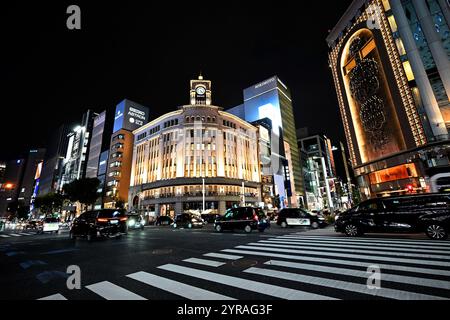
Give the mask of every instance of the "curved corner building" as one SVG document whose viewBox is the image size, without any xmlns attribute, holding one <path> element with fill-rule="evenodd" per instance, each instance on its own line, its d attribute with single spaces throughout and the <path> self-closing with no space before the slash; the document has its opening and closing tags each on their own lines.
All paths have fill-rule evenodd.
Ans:
<svg viewBox="0 0 450 320">
<path fill-rule="evenodd" d="M 203 203 L 207 212 L 215 214 L 224 214 L 227 208 L 237 205 L 259 203 L 261 199 L 260 191 L 261 177 L 258 150 L 258 133 L 257 128 L 235 116 L 224 111 L 219 107 L 212 105 L 211 98 L 211 83 L 200 76 L 198 80 L 191 80 L 190 105 L 182 106 L 178 110 L 164 115 L 133 132 L 135 137 L 131 182 L 129 194 L 129 207 L 136 210 L 171 216 L 179 213 L 203 210 Z"/>
</svg>

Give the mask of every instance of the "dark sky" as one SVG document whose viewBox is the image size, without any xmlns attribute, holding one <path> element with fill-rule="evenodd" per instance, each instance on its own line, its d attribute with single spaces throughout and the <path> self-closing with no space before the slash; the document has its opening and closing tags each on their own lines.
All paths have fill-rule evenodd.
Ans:
<svg viewBox="0 0 450 320">
<path fill-rule="evenodd" d="M 16 157 L 31 148 L 45 146 L 49 134 L 61 124 L 80 121 L 82 112 L 89 108 L 99 111 L 113 107 L 125 97 L 150 107 L 152 117 L 156 117 L 188 102 L 189 80 L 197 76 L 201 69 L 206 78 L 213 81 L 213 104 L 228 108 L 242 103 L 242 90 L 277 74 L 292 91 L 297 127 L 309 126 L 312 131 L 322 131 L 334 139 L 343 139 L 337 102 L 327 61 L 328 49 L 325 40 L 329 30 L 334 26 L 350 3 L 350 0 L 301 2 L 301 8 L 286 6 L 283 1 L 260 2 L 244 6 L 225 1 L 222 6 L 215 2 L 189 2 L 190 6 L 181 6 L 175 2 L 160 2 L 154 7 L 132 0 L 118 3 L 95 1 L 66 3 L 37 1 L 32 4 L 3 4 L 0 15 L 1 49 L 0 70 L 2 99 L 0 120 L 2 131 L 6 136 L 0 149 L 0 160 Z M 82 11 L 82 31 L 69 31 L 66 27 L 66 7 L 71 4 L 79 4 Z M 212 3 L 215 7 L 207 7 L 204 3 Z"/>
</svg>

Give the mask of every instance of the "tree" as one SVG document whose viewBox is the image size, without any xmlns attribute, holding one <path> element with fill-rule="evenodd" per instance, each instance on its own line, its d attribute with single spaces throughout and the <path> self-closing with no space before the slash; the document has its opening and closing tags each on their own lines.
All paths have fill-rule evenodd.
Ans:
<svg viewBox="0 0 450 320">
<path fill-rule="evenodd" d="M 64 185 L 63 190 L 65 196 L 72 202 L 79 202 L 86 207 L 95 203 L 99 196 L 98 189 L 101 182 L 96 178 L 88 178 L 84 179 L 76 180 L 69 184 Z"/>
<path fill-rule="evenodd" d="M 55 212 L 56 211 L 60 211 L 63 206 L 64 200 L 64 196 L 60 194 L 50 193 L 49 194 L 35 198 L 34 207 L 40 210 L 42 213 L 47 214 L 51 214 Z"/>
</svg>

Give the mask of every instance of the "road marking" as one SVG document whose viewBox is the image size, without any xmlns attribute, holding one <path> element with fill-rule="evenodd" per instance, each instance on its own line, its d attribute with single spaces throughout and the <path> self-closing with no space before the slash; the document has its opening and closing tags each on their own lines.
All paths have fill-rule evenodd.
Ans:
<svg viewBox="0 0 450 320">
<path fill-rule="evenodd" d="M 8 238 L 11 236 L 5 235 L 0 235 L 1 238 Z"/>
<path fill-rule="evenodd" d="M 407 248 L 418 249 L 422 248 L 428 251 L 430 249 L 434 250 L 434 249 L 438 250 L 447 249 L 446 247 L 430 246 L 415 245 L 401 244 L 389 244 L 383 243 L 381 244 L 369 242 L 369 243 L 354 241 L 347 241 L 343 242 L 330 240 L 314 239 L 302 239 L 282 237 L 278 237 L 276 238 L 272 238 L 267 240 L 276 241 L 289 241 L 297 243 L 306 243 L 325 244 L 346 245 L 350 245 L 366 247 L 369 245 L 376 245 L 377 247 L 384 246 L 391 248 Z M 450 251 L 445 251 L 449 253 Z"/>
<path fill-rule="evenodd" d="M 332 259 L 290 255 L 273 253 L 267 252 L 257 252 L 253 251 L 239 250 L 228 249 L 222 251 L 239 254 L 260 256 L 285 259 L 315 262 L 324 263 L 330 263 L 338 265 L 355 266 L 366 268 L 370 265 L 370 263 L 366 263 L 348 260 Z M 385 264 L 376 264 L 383 270 L 391 270 L 425 274 L 429 275 L 450 276 L 450 271 L 446 270 L 435 269 L 425 268 L 420 268 L 404 266 Z"/>
<path fill-rule="evenodd" d="M 226 296 L 202 289 L 179 282 L 148 273 L 144 272 L 138 272 L 133 274 L 127 275 L 127 277 L 152 286 L 169 292 L 182 297 L 193 300 L 236 300 Z"/>
<path fill-rule="evenodd" d="M 220 267 L 226 264 L 226 263 L 219 262 L 210 260 L 193 258 L 189 258 L 191 259 L 186 259 L 182 261 L 186 262 L 196 264 L 213 267 Z"/>
<path fill-rule="evenodd" d="M 21 235 L 17 234 L 10 234 L 10 236 L 15 237 L 21 237 Z"/>
<path fill-rule="evenodd" d="M 116 285 L 107 281 L 102 282 L 87 286 L 85 287 L 107 300 L 148 300 L 134 293 Z"/>
<path fill-rule="evenodd" d="M 348 249 L 342 248 L 337 249 L 331 248 L 318 248 L 322 251 L 331 252 L 346 252 L 355 253 L 370 254 L 376 256 L 390 256 L 410 258 L 430 259 L 434 259 L 445 260 L 450 261 L 450 255 L 435 255 L 421 254 L 417 254 L 398 252 L 377 251 L 371 250 Z M 269 247 L 281 248 L 294 249 L 303 248 L 306 250 L 315 250 L 315 247 L 305 248 L 308 246 L 296 245 L 269 244 L 261 243 L 251 243 L 247 245 Z"/>
<path fill-rule="evenodd" d="M 56 294 L 54 295 L 53 295 L 46 297 L 38 299 L 38 300 L 45 301 L 53 301 L 51 300 L 58 301 L 64 301 L 68 300 L 62 295 L 60 294 Z"/>
<path fill-rule="evenodd" d="M 238 260 L 244 258 L 241 256 L 229 255 L 225 254 L 215 253 L 207 253 L 202 256 L 214 258 L 219 258 L 227 260 Z"/>
<path fill-rule="evenodd" d="M 335 252 L 313 251 L 308 251 L 288 249 L 274 248 L 269 248 L 246 246 L 239 246 L 235 249 L 246 249 L 258 251 L 268 251 L 284 253 L 302 254 L 309 255 L 327 256 L 336 257 L 350 258 L 361 259 L 372 261 L 387 261 L 392 262 L 413 264 L 424 265 L 441 266 L 446 267 L 450 267 L 450 263 L 445 262 L 422 260 L 410 259 L 398 258 L 394 258 L 379 256 L 375 257 L 362 254 L 348 254 Z M 225 252 L 229 252 L 231 251 L 223 250 Z"/>
<path fill-rule="evenodd" d="M 384 288 L 372 290 L 366 285 L 317 277 L 307 276 L 293 273 L 257 268 L 252 267 L 244 271 L 246 273 L 270 277 L 315 285 L 319 286 L 360 293 L 378 297 L 382 297 L 400 300 L 446 300 L 447 298 L 399 290 Z"/>
<path fill-rule="evenodd" d="M 337 242 L 353 241 L 362 242 L 373 242 L 395 244 L 409 244 L 430 245 L 434 245 L 448 247 L 450 246 L 450 241 L 421 240 L 415 240 L 411 241 L 411 240 L 400 239 L 388 238 L 389 239 L 383 238 L 354 238 L 344 237 L 334 236 L 336 237 L 328 236 L 306 236 L 304 234 L 297 236 L 293 235 L 281 236 L 284 237 L 290 237 L 298 239 L 320 239 L 333 240 Z"/>
<path fill-rule="evenodd" d="M 164 270 L 169 271 L 188 276 L 226 285 L 233 287 L 266 295 L 289 300 L 338 300 L 334 298 L 287 288 L 277 286 L 258 282 L 241 278 L 224 275 L 180 266 L 171 264 L 167 264 L 157 268 Z"/>
<path fill-rule="evenodd" d="M 415 252 L 423 253 L 425 252 L 433 254 L 445 254 L 450 255 L 450 250 L 445 250 L 447 251 L 442 250 L 424 249 L 416 249 L 408 247 L 406 248 L 395 248 L 387 246 L 377 246 L 363 245 L 341 244 L 319 243 L 294 240 L 290 241 L 277 239 L 271 240 L 263 240 L 257 241 L 261 243 L 282 244 L 286 244 L 295 245 L 303 248 L 310 247 L 315 248 L 322 247 L 331 248 L 335 247 L 340 248 L 349 248 L 362 249 L 360 248 L 369 249 L 377 249 L 389 251 L 410 252 L 410 253 Z"/>
<path fill-rule="evenodd" d="M 29 236 L 33 235 L 34 234 L 26 233 L 19 233 L 20 235 Z"/>
<path fill-rule="evenodd" d="M 271 260 L 271 261 L 265 263 L 266 265 L 286 267 L 289 268 L 313 271 L 341 275 L 345 275 L 360 278 L 367 279 L 369 275 L 365 269 L 364 271 L 351 269 L 338 268 L 308 264 L 297 263 L 282 261 Z M 406 276 L 396 275 L 384 273 L 382 269 L 383 274 L 382 279 L 384 281 L 416 285 L 425 287 L 438 288 L 448 290 L 450 290 L 450 281 L 445 281 L 437 280 Z"/>
<path fill-rule="evenodd" d="M 46 255 L 52 255 L 64 253 L 73 252 L 79 251 L 79 249 L 60 249 L 62 250 L 57 250 L 49 251 L 41 254 Z"/>
</svg>

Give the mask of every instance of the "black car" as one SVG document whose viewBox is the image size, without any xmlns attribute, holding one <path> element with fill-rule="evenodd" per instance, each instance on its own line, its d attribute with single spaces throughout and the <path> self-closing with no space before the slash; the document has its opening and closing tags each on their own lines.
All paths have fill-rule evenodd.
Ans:
<svg viewBox="0 0 450 320">
<path fill-rule="evenodd" d="M 127 223 L 128 229 L 132 229 L 137 230 L 135 229 L 144 230 L 145 223 L 144 219 L 141 215 L 137 214 L 129 214 L 128 216 Z"/>
<path fill-rule="evenodd" d="M 337 217 L 335 225 L 336 232 L 341 232 L 352 237 L 360 236 L 366 233 L 410 233 L 425 232 L 429 238 L 436 240 L 443 240 L 447 238 L 450 226 L 450 194 L 428 194 L 424 195 L 417 195 L 387 198 L 374 199 L 366 201 L 355 207 L 343 213 Z"/>
<path fill-rule="evenodd" d="M 119 238 L 122 234 L 127 232 L 127 216 L 125 210 L 117 209 L 105 209 L 103 210 L 89 211 L 82 214 L 74 220 L 70 232 L 70 238 L 74 239 L 77 237 L 84 237 L 88 239 L 88 241 L 101 237 L 114 237 Z"/>
<path fill-rule="evenodd" d="M 175 228 L 186 228 L 190 229 L 195 228 L 203 228 L 204 224 L 203 220 L 199 217 L 192 214 L 185 213 L 183 214 L 177 215 L 173 224 L 174 229 Z"/>
<path fill-rule="evenodd" d="M 201 216 L 205 223 L 214 223 L 218 216 L 219 215 L 213 214 L 202 214 Z"/>
<path fill-rule="evenodd" d="M 308 212 L 302 209 L 292 208 L 287 208 L 281 210 L 278 214 L 277 221 L 277 225 L 283 228 L 298 226 L 306 227 L 310 227 L 314 229 L 322 228 L 327 226 L 325 218 L 321 215 Z"/>
<path fill-rule="evenodd" d="M 254 230 L 259 230 L 257 231 L 263 232 L 270 227 L 270 222 L 267 218 L 265 214 L 262 210 L 258 208 L 243 207 L 241 208 L 237 208 L 229 209 L 223 217 L 218 217 L 215 222 L 215 229 L 217 232 L 221 232 L 225 230 L 243 230 L 248 233 L 250 233 Z"/>
<path fill-rule="evenodd" d="M 168 216 L 160 216 L 155 220 L 154 225 L 157 226 L 171 226 L 174 221 Z"/>
</svg>

